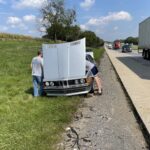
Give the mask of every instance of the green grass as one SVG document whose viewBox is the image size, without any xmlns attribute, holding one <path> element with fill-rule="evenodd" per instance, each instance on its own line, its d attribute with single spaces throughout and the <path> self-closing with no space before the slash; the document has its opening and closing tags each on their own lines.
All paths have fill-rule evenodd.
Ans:
<svg viewBox="0 0 150 150">
<path fill-rule="evenodd" d="M 132 49 L 134 50 L 138 50 L 138 45 L 132 45 Z"/>
<path fill-rule="evenodd" d="M 93 48 L 89 47 L 86 49 L 88 49 L 92 50 L 94 54 L 94 58 L 97 63 L 99 63 L 99 61 L 103 54 L 105 50 L 103 47 L 99 48 Z"/>
<path fill-rule="evenodd" d="M 105 50 L 102 46 L 101 48 L 94 48 L 93 47 L 94 57 L 96 61 L 96 62 L 100 62 L 99 61 L 103 54 Z"/>
<path fill-rule="evenodd" d="M 0 40 L 2 41 L 6 41 L 10 40 L 10 41 L 14 40 L 18 41 L 17 40 L 21 41 L 28 40 L 44 41 L 46 41 L 46 39 L 43 40 L 42 38 L 36 38 L 29 36 L 22 35 L 18 34 L 14 34 L 4 33 L 0 33 Z M 49 41 L 48 39 L 47 41 Z"/>
<path fill-rule="evenodd" d="M 64 130 L 64 128 L 71 120 L 73 115 L 82 99 L 82 97 L 76 97 L 78 96 L 70 97 L 46 97 L 32 98 L 32 82 L 30 65 L 32 57 L 36 55 L 37 51 L 41 46 L 42 42 L 40 41 L 34 41 L 0 41 L 0 104 L 0 149 L 3 150 L 55 150 L 54 145 L 60 140 L 61 134 Z M 94 49 L 96 60 L 100 55 L 98 54 L 102 51 Z"/>
</svg>

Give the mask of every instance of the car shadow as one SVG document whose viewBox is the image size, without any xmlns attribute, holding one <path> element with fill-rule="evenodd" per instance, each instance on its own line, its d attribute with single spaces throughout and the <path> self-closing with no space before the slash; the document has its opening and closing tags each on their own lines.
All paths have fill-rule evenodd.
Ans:
<svg viewBox="0 0 150 150">
<path fill-rule="evenodd" d="M 145 60 L 140 56 L 129 56 L 125 57 L 117 57 L 118 60 L 124 64 L 135 73 L 141 78 L 144 79 L 150 80 L 150 62 L 149 60 Z"/>
</svg>

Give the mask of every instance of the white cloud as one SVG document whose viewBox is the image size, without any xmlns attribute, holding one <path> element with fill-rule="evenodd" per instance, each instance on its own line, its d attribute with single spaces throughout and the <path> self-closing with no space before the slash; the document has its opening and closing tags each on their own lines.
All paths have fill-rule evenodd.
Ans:
<svg viewBox="0 0 150 150">
<path fill-rule="evenodd" d="M 22 23 L 22 20 L 20 18 L 11 16 L 12 17 L 8 17 L 7 23 L 10 24 L 16 25 Z"/>
<path fill-rule="evenodd" d="M 26 25 L 21 21 L 23 20 L 19 18 L 14 16 L 10 16 L 9 18 L 8 16 L 7 22 L 8 26 L 9 24 L 11 28 L 19 28 L 24 30 L 27 29 Z"/>
<path fill-rule="evenodd" d="M 6 4 L 6 1 L 2 0 L 0 0 L 0 4 Z"/>
<path fill-rule="evenodd" d="M 14 2 L 16 3 L 12 6 L 15 8 L 20 8 L 18 9 L 23 8 L 38 8 L 42 7 L 42 5 L 46 2 L 48 1 L 46 0 L 19 0 L 18 2 Z"/>
<path fill-rule="evenodd" d="M 85 9 L 87 10 L 91 7 L 92 7 L 93 4 L 94 6 L 95 0 L 84 0 L 84 1 L 80 3 L 80 6 Z"/>
<path fill-rule="evenodd" d="M 112 29 L 115 31 L 118 30 L 118 26 L 116 26 Z"/>
<path fill-rule="evenodd" d="M 45 33 L 46 32 L 46 28 L 44 27 L 40 27 L 40 32 L 44 32 Z"/>
<path fill-rule="evenodd" d="M 36 20 L 36 16 L 32 15 L 25 15 L 27 16 L 23 16 L 23 20 L 26 22 L 35 22 Z"/>
<path fill-rule="evenodd" d="M 88 22 L 87 24 L 90 25 L 97 25 L 108 24 L 109 22 L 122 20 L 127 21 L 133 20 L 132 19 L 132 17 L 128 12 L 122 11 L 118 12 L 109 13 L 107 16 L 105 16 L 98 18 L 91 18 Z"/>
<path fill-rule="evenodd" d="M 80 25 L 81 30 L 88 30 L 88 26 L 84 25 Z"/>
<path fill-rule="evenodd" d="M 113 22 L 121 21 L 125 21 L 122 23 L 128 22 L 126 21 L 131 21 L 132 19 L 132 17 L 130 13 L 123 11 L 118 11 L 120 12 L 116 12 L 108 13 L 108 15 L 95 18 L 92 18 L 88 20 L 88 21 L 83 24 L 80 25 L 81 29 L 86 30 L 90 30 L 94 32 L 99 36 L 102 38 L 107 39 L 112 39 L 112 36 L 117 37 L 117 36 L 121 38 L 121 35 L 116 35 L 119 33 L 115 31 L 121 30 L 117 25 L 115 22 L 116 25 L 112 26 L 113 25 L 112 22 Z M 120 22 L 119 23 L 120 26 Z M 110 33 L 111 31 L 111 35 Z"/>
</svg>

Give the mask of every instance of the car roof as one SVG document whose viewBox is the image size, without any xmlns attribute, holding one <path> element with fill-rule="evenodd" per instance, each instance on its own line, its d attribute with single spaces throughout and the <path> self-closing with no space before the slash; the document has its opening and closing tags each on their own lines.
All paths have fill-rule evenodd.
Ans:
<svg viewBox="0 0 150 150">
<path fill-rule="evenodd" d="M 124 47 L 129 47 L 131 46 L 126 44 L 124 45 L 122 46 Z"/>
</svg>

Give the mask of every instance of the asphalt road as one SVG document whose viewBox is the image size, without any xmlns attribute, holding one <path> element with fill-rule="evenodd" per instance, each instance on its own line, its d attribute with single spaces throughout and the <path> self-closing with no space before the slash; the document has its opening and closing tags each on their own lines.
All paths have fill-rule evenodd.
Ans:
<svg viewBox="0 0 150 150">
<path fill-rule="evenodd" d="M 115 53 L 120 53 L 119 57 L 120 56 L 119 58 L 118 56 L 118 60 L 125 65 L 130 69 L 137 75 L 141 78 L 144 79 L 148 79 L 149 81 L 150 77 L 150 61 L 148 60 L 143 59 L 142 54 L 143 53 L 138 53 L 138 51 L 136 50 L 134 50 L 130 53 L 122 53 L 121 50 L 114 50 L 112 50 L 117 52 Z"/>
<path fill-rule="evenodd" d="M 129 150 L 145 150 L 149 149 L 146 143 L 141 130 L 137 121 L 132 111 L 132 107 L 130 105 L 130 101 L 126 95 L 110 62 L 108 57 L 105 53 L 101 61 L 100 66 L 101 73 L 100 73 L 103 83 L 103 89 L 104 91 L 102 96 L 93 96 L 85 99 L 83 103 L 76 114 L 73 121 L 67 129 L 63 136 L 64 139 L 62 143 L 60 143 L 58 147 L 61 149 L 70 150 Z"/>
</svg>

